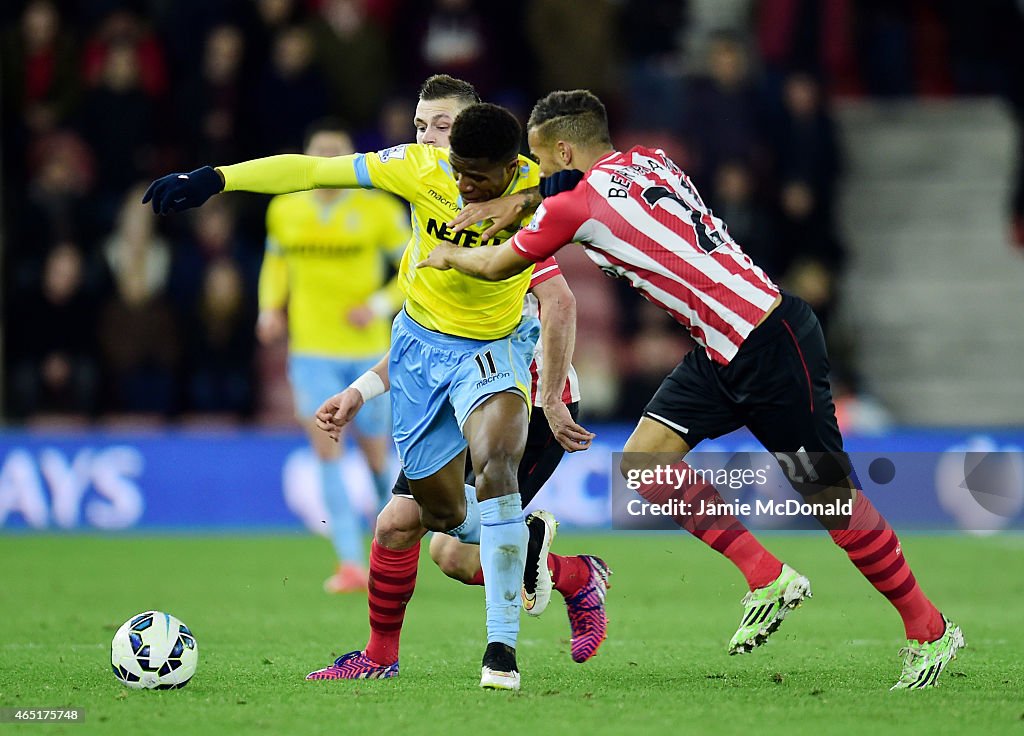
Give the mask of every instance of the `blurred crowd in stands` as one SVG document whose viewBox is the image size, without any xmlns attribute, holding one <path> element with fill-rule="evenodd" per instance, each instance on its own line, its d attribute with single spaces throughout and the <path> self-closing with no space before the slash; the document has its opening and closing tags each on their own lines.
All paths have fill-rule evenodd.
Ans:
<svg viewBox="0 0 1024 736">
<path fill-rule="evenodd" d="M 307 124 L 330 113 L 347 121 L 361 151 L 412 140 L 416 88 L 431 73 L 444 72 L 473 81 L 485 99 L 507 105 L 524 120 L 534 99 L 552 89 L 591 88 L 607 102 L 616 146 L 660 145 L 683 166 L 741 245 L 783 286 L 807 299 L 820 314 L 832 345 L 839 393 L 856 387 L 856 378 L 843 371 L 845 345 L 830 329 L 845 249 L 835 220 L 844 155 L 830 104 L 838 96 L 931 96 L 998 93 L 1023 112 L 1021 8 L 1015 0 L 665 0 L 153 0 L 29 0 L 2 5 L 3 293 L 5 416 L 14 421 L 51 417 L 176 419 L 216 416 L 274 421 L 291 416 L 280 351 L 258 349 L 255 342 L 256 282 L 263 246 L 264 196 L 224 195 L 188 215 L 157 219 L 138 202 L 148 180 L 165 173 L 299 149 Z M 691 345 L 664 315 L 594 269 L 576 248 L 561 259 L 580 306 L 577 360 L 587 418 L 634 420 L 660 381 Z M 1024 216 L 1024 188 L 1011 204 Z"/>
</svg>

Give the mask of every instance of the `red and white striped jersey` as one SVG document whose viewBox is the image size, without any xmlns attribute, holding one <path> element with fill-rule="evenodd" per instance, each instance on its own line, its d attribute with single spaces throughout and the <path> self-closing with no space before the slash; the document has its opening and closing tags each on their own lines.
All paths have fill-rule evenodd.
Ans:
<svg viewBox="0 0 1024 736">
<path fill-rule="evenodd" d="M 560 267 L 553 256 L 537 263 L 532 275 L 530 285 L 531 290 L 535 287 L 556 276 L 561 275 Z M 540 375 L 543 356 L 541 343 L 538 341 L 530 368 L 531 376 L 531 391 L 532 403 L 536 406 L 540 405 L 538 399 L 540 395 Z M 562 401 L 566 403 L 579 402 L 580 398 L 578 377 L 574 368 L 570 362 L 566 383 L 562 392 Z M 523 316 L 543 318 L 540 314 L 539 302 L 533 294 L 528 292 L 524 300 Z"/>
<path fill-rule="evenodd" d="M 717 363 L 728 364 L 744 341 L 779 296 L 779 289 L 731 238 L 724 223 L 712 214 L 685 173 L 660 150 L 636 147 L 624 152 L 613 152 L 598 161 L 573 190 L 545 199 L 529 226 L 519 231 L 510 242 L 517 253 L 535 262 L 543 261 L 569 242 L 581 242 L 588 256 L 608 275 L 627 279 L 643 296 L 670 314 Z"/>
</svg>

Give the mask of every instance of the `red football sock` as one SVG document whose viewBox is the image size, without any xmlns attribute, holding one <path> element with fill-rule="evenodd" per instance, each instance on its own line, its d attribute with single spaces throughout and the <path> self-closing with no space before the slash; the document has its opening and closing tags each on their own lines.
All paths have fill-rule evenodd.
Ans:
<svg viewBox="0 0 1024 736">
<path fill-rule="evenodd" d="M 554 590 L 558 591 L 566 598 L 570 598 L 577 593 L 590 579 L 590 567 L 581 556 L 563 556 L 549 553 L 547 563 L 552 576 Z"/>
<path fill-rule="evenodd" d="M 389 665 L 398 660 L 400 636 L 407 605 L 414 592 L 419 558 L 420 542 L 406 550 L 393 550 L 380 545 L 375 539 L 371 545 L 369 560 L 368 606 L 369 610 L 370 637 L 365 650 L 366 656 L 381 665 Z"/>
<path fill-rule="evenodd" d="M 465 584 L 479 586 L 484 586 L 484 577 L 482 567 L 477 570 L 472 579 Z"/>
<path fill-rule="evenodd" d="M 900 543 L 894 531 L 862 492 L 858 491 L 847 530 L 829 531 L 834 542 L 843 549 L 860 572 L 896 608 L 903 620 L 907 638 L 922 641 L 934 641 L 943 634 L 945 627 L 941 614 L 923 593 L 902 553 Z"/>
<path fill-rule="evenodd" d="M 768 585 L 781 574 L 782 563 L 767 550 L 760 543 L 737 518 L 731 515 L 697 515 L 696 510 L 710 504 L 723 504 L 723 500 L 715 488 L 703 481 L 680 488 L 667 484 L 661 485 L 654 484 L 644 485 L 639 489 L 640 495 L 653 504 L 663 504 L 671 500 L 677 500 L 687 504 L 690 513 L 674 516 L 675 521 L 697 538 L 730 560 L 743 574 L 751 590 Z M 693 470 L 687 463 L 680 461 L 671 468 L 684 472 Z"/>
</svg>

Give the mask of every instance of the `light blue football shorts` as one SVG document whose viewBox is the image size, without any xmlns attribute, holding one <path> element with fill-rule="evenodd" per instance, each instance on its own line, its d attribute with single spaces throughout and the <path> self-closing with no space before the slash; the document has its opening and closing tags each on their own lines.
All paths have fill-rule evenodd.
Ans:
<svg viewBox="0 0 1024 736">
<path fill-rule="evenodd" d="M 470 413 L 490 396 L 507 391 L 520 393 L 529 408 L 531 378 L 529 368 L 540 331 L 539 320 L 525 317 L 510 335 L 493 341 L 475 340 L 432 331 L 416 322 L 403 311 L 394 319 L 389 369 L 393 435 L 404 472 L 409 479 L 424 478 L 439 470 L 468 446 L 461 430 Z"/>
<path fill-rule="evenodd" d="M 295 402 L 297 416 L 302 420 L 312 418 L 324 400 L 346 388 L 361 375 L 375 366 L 379 358 L 357 359 L 344 359 L 298 354 L 292 354 L 288 360 L 288 371 Z M 364 436 L 387 436 L 390 432 L 390 410 L 387 398 L 380 396 L 372 399 L 364 405 L 356 415 L 354 423 L 358 432 Z"/>
</svg>

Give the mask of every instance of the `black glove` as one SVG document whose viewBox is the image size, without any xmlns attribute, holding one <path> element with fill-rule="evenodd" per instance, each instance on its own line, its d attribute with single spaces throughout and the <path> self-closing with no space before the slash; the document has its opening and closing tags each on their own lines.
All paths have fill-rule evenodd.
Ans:
<svg viewBox="0 0 1024 736">
<path fill-rule="evenodd" d="M 151 200 L 154 212 L 162 215 L 200 206 L 209 198 L 223 190 L 224 184 L 220 174 L 211 166 L 205 166 L 187 174 L 183 173 L 173 173 L 155 180 L 149 187 L 143 196 L 142 203 L 145 204 Z"/>
<path fill-rule="evenodd" d="M 540 178 L 540 189 L 542 197 L 545 198 L 556 195 L 556 194 L 574 189 L 584 176 L 584 172 L 576 169 L 564 169 L 549 177 Z"/>
</svg>

